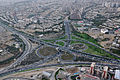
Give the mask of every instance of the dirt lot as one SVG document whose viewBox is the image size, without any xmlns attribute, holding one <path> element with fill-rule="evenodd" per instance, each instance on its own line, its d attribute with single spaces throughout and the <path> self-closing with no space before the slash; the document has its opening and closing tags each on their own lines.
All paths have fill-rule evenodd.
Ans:
<svg viewBox="0 0 120 80">
<path fill-rule="evenodd" d="M 58 68 L 56 67 L 52 67 L 50 68 L 42 68 L 38 70 L 36 70 L 24 72 L 17 73 L 6 76 L 0 78 L 0 80 L 10 77 L 20 77 L 27 78 L 31 78 L 31 76 L 34 76 L 39 74 L 43 72 L 44 71 L 54 71 Z"/>
<path fill-rule="evenodd" d="M 39 51 L 41 55 L 46 56 L 52 55 L 57 53 L 57 50 L 55 48 L 49 47 L 42 47 Z"/>
<path fill-rule="evenodd" d="M 71 54 L 63 54 L 61 57 L 62 60 L 73 60 L 74 56 Z"/>
</svg>

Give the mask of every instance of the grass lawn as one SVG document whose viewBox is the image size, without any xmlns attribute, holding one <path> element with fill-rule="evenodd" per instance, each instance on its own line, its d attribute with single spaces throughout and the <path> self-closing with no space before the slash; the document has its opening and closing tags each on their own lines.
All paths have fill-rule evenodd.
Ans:
<svg viewBox="0 0 120 80">
<path fill-rule="evenodd" d="M 93 43 L 101 47 L 103 47 L 97 42 L 98 41 L 87 34 L 86 33 L 82 33 L 74 32 L 74 36 L 75 35 L 83 39 Z M 78 38 L 72 37 L 72 39 L 80 39 Z"/>
<path fill-rule="evenodd" d="M 71 45 L 76 43 L 81 43 L 80 41 L 71 41 L 70 43 Z M 73 36 L 74 37 L 74 39 L 77 39 L 76 37 Z M 79 37 L 78 40 L 79 40 Z M 73 38 L 72 38 L 73 39 Z"/>
<path fill-rule="evenodd" d="M 113 56 L 108 53 L 107 53 L 103 50 L 99 49 L 101 48 L 96 48 L 96 47 L 90 44 L 79 41 L 71 41 L 71 44 L 78 43 L 82 43 L 88 46 L 88 49 L 84 50 L 84 52 L 90 53 L 96 55 L 98 55 L 110 58 L 115 59 L 120 59 Z M 75 37 L 74 36 L 74 38 L 75 38 Z"/>
<path fill-rule="evenodd" d="M 59 45 L 61 46 L 64 46 L 64 42 L 60 41 L 55 43 Z"/>
<path fill-rule="evenodd" d="M 72 39 L 81 40 L 81 39 L 80 38 L 82 38 L 83 39 L 93 43 L 101 47 L 103 47 L 99 44 L 98 44 L 96 40 L 88 35 L 89 34 L 81 33 L 77 33 L 77 35 L 76 36 L 81 37 L 79 38 L 75 37 L 75 36 L 72 36 Z"/>
<path fill-rule="evenodd" d="M 102 56 L 114 59 L 120 59 L 118 58 L 117 58 L 111 55 L 103 50 L 99 49 L 101 48 L 96 48 L 95 46 L 85 43 L 88 47 L 87 51 L 86 49 L 85 52 L 93 54 Z"/>
</svg>

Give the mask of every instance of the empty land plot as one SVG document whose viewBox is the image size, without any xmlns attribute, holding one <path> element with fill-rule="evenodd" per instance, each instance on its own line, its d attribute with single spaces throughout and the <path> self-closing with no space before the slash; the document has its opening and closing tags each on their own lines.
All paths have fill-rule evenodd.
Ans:
<svg viewBox="0 0 120 80">
<path fill-rule="evenodd" d="M 43 48 L 39 49 L 39 53 L 43 56 L 47 56 L 52 55 L 57 53 L 57 50 L 55 48 L 49 47 L 41 47 Z"/>
<path fill-rule="evenodd" d="M 61 57 L 62 60 L 73 60 L 74 56 L 75 55 L 69 54 L 63 54 Z"/>
</svg>

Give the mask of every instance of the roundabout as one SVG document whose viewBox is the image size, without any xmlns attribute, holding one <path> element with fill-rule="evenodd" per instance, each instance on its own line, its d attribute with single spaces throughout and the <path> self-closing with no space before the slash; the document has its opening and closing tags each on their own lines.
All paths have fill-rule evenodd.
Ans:
<svg viewBox="0 0 120 80">
<path fill-rule="evenodd" d="M 53 55 L 57 53 L 58 52 L 55 48 L 47 46 L 42 46 L 37 50 L 37 54 L 41 57 L 45 57 Z"/>
</svg>

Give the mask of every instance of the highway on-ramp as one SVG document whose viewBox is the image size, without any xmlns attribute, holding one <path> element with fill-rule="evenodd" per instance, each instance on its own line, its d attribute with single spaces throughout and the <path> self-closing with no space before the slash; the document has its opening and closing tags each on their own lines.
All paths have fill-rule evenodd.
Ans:
<svg viewBox="0 0 120 80">
<path fill-rule="evenodd" d="M 27 39 L 22 35 L 20 34 L 12 28 L 9 27 L 0 22 L 0 26 L 13 33 L 14 34 L 18 35 L 22 40 L 23 41 L 25 45 L 25 49 L 21 56 L 12 64 L 4 69 L 3 71 L 5 71 L 11 68 L 13 68 L 17 65 L 23 60 L 25 59 L 26 55 L 30 53 L 32 49 L 32 46 L 28 39 Z"/>
<path fill-rule="evenodd" d="M 66 51 L 70 53 L 76 54 L 82 56 L 87 57 L 85 58 L 89 58 L 95 60 L 102 61 L 115 64 L 120 64 L 120 61 L 106 58 L 102 56 L 95 55 L 88 53 L 83 52 L 69 49 L 68 47 L 62 47 L 51 43 L 40 40 L 38 38 L 34 37 L 32 37 L 16 30 L 14 28 L 6 26 L 2 24 L 3 27 L 17 35 L 23 40 L 26 45 L 26 49 L 22 56 L 17 59 L 16 62 L 15 61 L 12 65 L 11 64 L 9 68 L 8 66 L 8 69 L 4 70 L 4 72 L 1 72 L 0 76 L 1 75 L 5 75 L 21 71 L 30 69 L 39 68 L 45 67 L 48 66 L 48 67 L 52 65 L 41 66 L 43 65 L 40 65 L 48 61 L 49 61 L 57 56 L 61 55 L 59 54 L 61 53 L 56 54 L 53 56 L 51 56 L 47 58 L 43 61 L 41 61 L 37 63 L 33 64 L 29 66 L 27 66 L 20 68 L 13 68 L 12 67 L 16 66 L 18 64 L 23 60 L 24 60 L 25 56 L 31 52 L 31 45 L 27 39 L 30 39 L 36 42 L 40 42 L 38 43 L 43 44 L 54 47 L 55 48 L 57 48 L 58 46 L 59 50 Z M 69 42 L 70 40 L 70 33 L 68 32 L 67 37 L 68 35 Z M 84 61 L 83 63 L 79 63 L 82 64 L 86 64 Z M 63 65 L 65 64 L 61 64 L 59 65 Z M 54 65 L 53 63 L 52 67 Z M 69 31 L 69 29 L 67 30 Z M 70 64 L 72 64 L 71 62 Z M 76 64 L 78 64 L 77 62 Z M 57 66 L 56 64 L 55 66 Z M 11 70 L 10 68 L 11 68 L 12 68 Z"/>
</svg>

